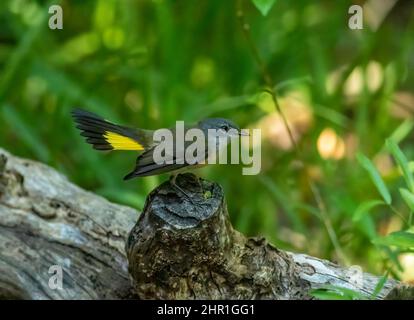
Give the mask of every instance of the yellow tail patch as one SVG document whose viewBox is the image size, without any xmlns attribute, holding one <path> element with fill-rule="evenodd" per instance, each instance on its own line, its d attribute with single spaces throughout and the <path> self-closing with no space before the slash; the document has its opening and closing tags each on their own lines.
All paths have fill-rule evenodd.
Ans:
<svg viewBox="0 0 414 320">
<path fill-rule="evenodd" d="M 103 136 L 108 143 L 112 146 L 114 150 L 144 150 L 144 147 L 139 143 L 131 138 L 112 132 L 106 131 Z"/>
</svg>

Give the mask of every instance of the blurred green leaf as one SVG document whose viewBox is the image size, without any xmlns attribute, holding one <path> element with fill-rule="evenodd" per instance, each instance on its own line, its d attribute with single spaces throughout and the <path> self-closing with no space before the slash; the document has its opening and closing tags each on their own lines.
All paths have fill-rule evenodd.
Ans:
<svg viewBox="0 0 414 320">
<path fill-rule="evenodd" d="M 397 127 L 391 135 L 389 139 L 394 141 L 396 143 L 400 143 L 403 139 L 407 137 L 414 127 L 414 121 L 411 119 L 406 119 Z"/>
<path fill-rule="evenodd" d="M 408 187 L 413 193 L 414 190 L 414 179 L 409 167 L 407 159 L 397 144 L 391 139 L 387 139 L 386 142 L 387 147 L 392 154 L 402 171 Z"/>
<path fill-rule="evenodd" d="M 41 35 L 48 18 L 47 9 L 53 4 L 60 4 L 60 0 L 52 0 L 47 2 L 41 11 L 40 9 L 38 17 L 32 17 L 32 19 L 35 24 L 31 26 L 27 32 L 25 32 L 13 53 L 7 60 L 7 62 L 2 70 L 0 81 L 0 103 L 7 95 L 7 93 L 11 88 L 15 80 L 14 79 L 16 75 L 24 64 L 23 62 L 31 53 L 32 47 Z"/>
<path fill-rule="evenodd" d="M 266 16 L 274 4 L 275 4 L 276 0 L 252 0 L 253 3 L 263 16 Z"/>
<path fill-rule="evenodd" d="M 216 113 L 221 113 L 225 111 L 232 110 L 238 108 L 248 106 L 246 105 L 257 103 L 259 94 L 254 94 L 252 95 L 247 95 L 231 97 L 227 97 L 219 99 L 218 100 L 206 105 L 201 112 L 196 108 L 189 110 L 189 112 L 193 118 L 201 118 L 210 117 Z"/>
<path fill-rule="evenodd" d="M 288 197 L 274 181 L 267 176 L 263 175 L 260 175 L 259 179 L 268 190 L 278 203 L 282 207 L 292 223 L 294 227 L 294 229 L 304 233 L 306 229 L 298 214 L 294 209 L 292 205 L 292 201 L 285 201 Z"/>
<path fill-rule="evenodd" d="M 375 224 L 375 220 L 373 219 L 371 215 L 363 215 L 360 220 L 356 221 L 355 223 L 359 230 L 370 239 L 373 239 L 377 237 L 377 233 Z"/>
<path fill-rule="evenodd" d="M 49 151 L 45 143 L 41 139 L 37 131 L 33 128 L 31 123 L 26 121 L 20 113 L 13 107 L 9 105 L 3 105 L 3 116 L 7 123 L 13 128 L 13 132 L 27 147 L 29 149 L 35 154 L 38 159 L 45 162 L 49 162 L 50 156 Z"/>
<path fill-rule="evenodd" d="M 413 210 L 414 212 L 414 194 L 408 190 L 403 188 L 400 188 L 399 190 L 402 197 L 405 202 L 412 212 Z"/>
<path fill-rule="evenodd" d="M 366 300 L 369 298 L 368 297 L 362 294 L 357 291 L 347 288 L 329 285 L 323 288 L 317 289 L 311 291 L 311 294 L 315 297 L 322 300 Z"/>
<path fill-rule="evenodd" d="M 371 296 L 371 299 L 377 299 L 386 282 L 388 278 L 389 272 L 387 271 L 379 280 Z"/>
<path fill-rule="evenodd" d="M 369 200 L 371 201 L 362 202 L 364 203 L 360 204 L 354 213 L 352 219 L 355 222 L 360 220 L 365 214 L 369 213 L 370 210 L 377 206 L 386 204 L 381 200 Z"/>
<path fill-rule="evenodd" d="M 381 245 L 398 247 L 400 249 L 410 249 L 414 248 L 414 233 L 405 231 L 398 231 L 390 234 L 384 237 L 380 237 L 376 239 L 373 240 L 373 243 Z"/>
<path fill-rule="evenodd" d="M 343 115 L 339 112 L 331 108 L 326 107 L 321 105 L 315 105 L 315 107 L 317 107 L 314 111 L 315 115 L 316 115 L 342 127 L 346 128 L 349 122 L 349 119 L 345 116 Z"/>
<path fill-rule="evenodd" d="M 340 292 L 327 290 L 325 289 L 315 289 L 310 292 L 312 296 L 313 296 L 321 300 L 353 300 L 346 297 L 342 294 Z"/>
<path fill-rule="evenodd" d="M 367 170 L 374 184 L 379 192 L 383 198 L 386 204 L 390 205 L 392 201 L 391 196 L 377 169 L 375 167 L 371 160 L 367 158 L 367 157 L 360 153 L 357 154 L 357 159 L 360 164 Z"/>
</svg>

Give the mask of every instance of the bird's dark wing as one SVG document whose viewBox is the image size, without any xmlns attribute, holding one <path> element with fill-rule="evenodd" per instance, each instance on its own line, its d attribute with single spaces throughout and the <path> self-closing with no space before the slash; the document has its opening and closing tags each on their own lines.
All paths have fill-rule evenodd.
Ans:
<svg viewBox="0 0 414 320">
<path fill-rule="evenodd" d="M 124 180 L 128 180 L 137 177 L 141 177 L 161 174 L 173 171 L 187 167 L 193 165 L 185 162 L 183 163 L 175 158 L 175 156 L 171 155 L 168 160 L 172 160 L 172 163 L 168 164 L 169 163 L 157 164 L 154 160 L 154 152 L 155 148 L 151 148 L 151 149 L 143 153 L 137 158 L 136 165 L 135 169 L 130 173 L 124 177 Z M 200 155 L 200 159 L 206 159 L 207 155 L 208 155 L 207 146 L 206 146 L 204 154 Z M 187 147 L 192 142 L 186 142 L 184 147 Z"/>
</svg>

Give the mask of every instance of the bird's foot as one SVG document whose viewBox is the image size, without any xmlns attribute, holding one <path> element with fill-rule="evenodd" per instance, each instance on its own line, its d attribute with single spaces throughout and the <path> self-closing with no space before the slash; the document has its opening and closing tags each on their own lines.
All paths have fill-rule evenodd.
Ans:
<svg viewBox="0 0 414 320">
<path fill-rule="evenodd" d="M 204 189 L 202 183 L 198 177 L 195 177 L 197 183 L 201 190 L 201 192 L 197 192 L 196 194 L 202 194 L 202 199 L 193 199 L 187 192 L 183 190 L 183 188 L 178 185 L 176 181 L 177 175 L 172 175 L 170 179 L 170 183 L 174 189 L 175 189 L 185 196 L 193 205 L 200 205 L 205 204 L 206 200 L 212 197 L 212 195 L 210 191 L 204 191 Z"/>
</svg>

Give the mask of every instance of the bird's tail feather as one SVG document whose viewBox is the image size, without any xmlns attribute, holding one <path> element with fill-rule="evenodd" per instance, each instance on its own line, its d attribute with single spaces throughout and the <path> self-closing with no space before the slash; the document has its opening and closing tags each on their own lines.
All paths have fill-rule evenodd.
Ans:
<svg viewBox="0 0 414 320">
<path fill-rule="evenodd" d="M 94 149 L 101 150 L 144 150 L 144 145 L 140 140 L 137 134 L 132 129 L 114 124 L 106 120 L 95 114 L 79 109 L 72 110 L 72 115 L 77 125 L 77 128 L 81 130 L 81 135 L 85 137 L 87 142 L 92 145 Z"/>
</svg>

